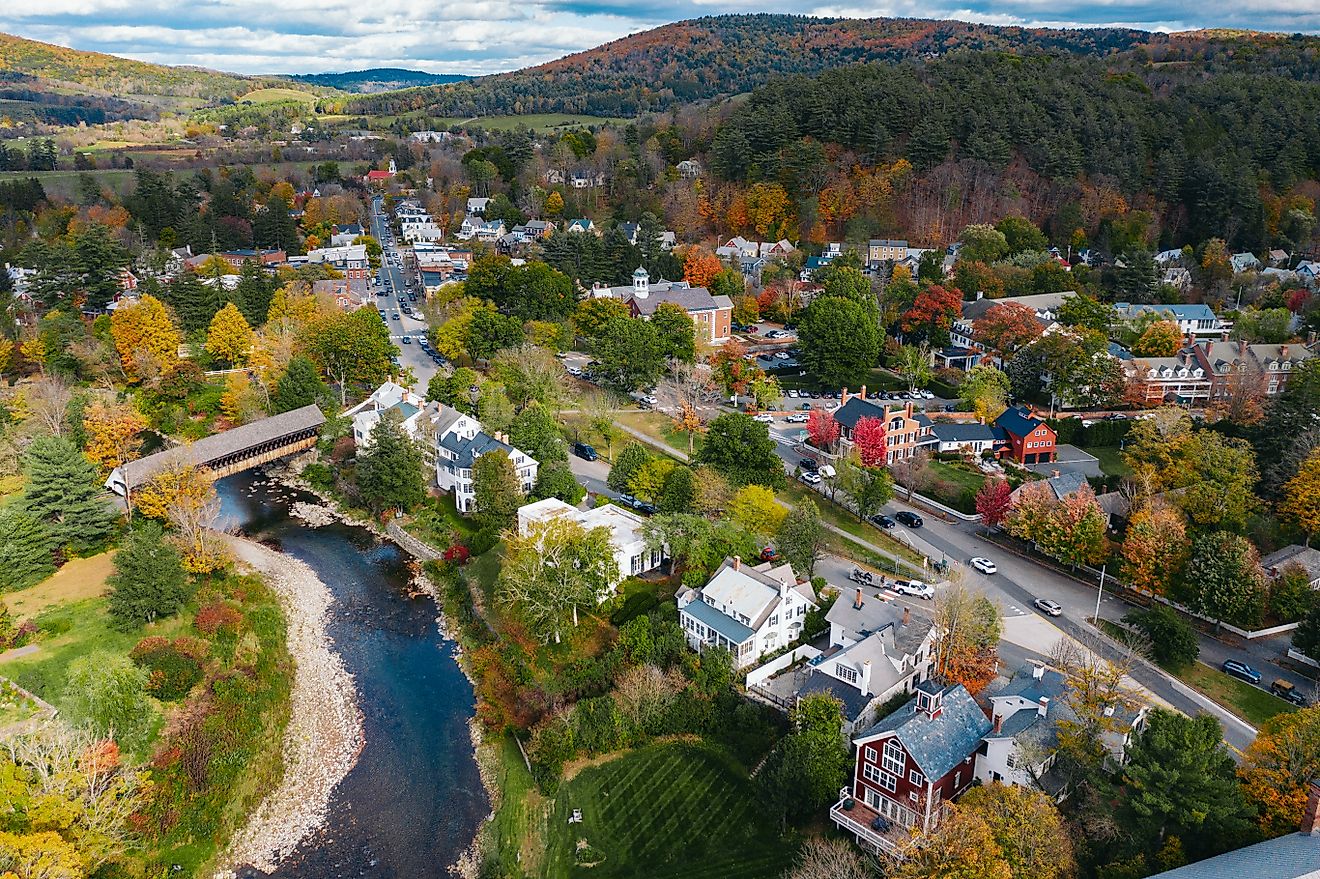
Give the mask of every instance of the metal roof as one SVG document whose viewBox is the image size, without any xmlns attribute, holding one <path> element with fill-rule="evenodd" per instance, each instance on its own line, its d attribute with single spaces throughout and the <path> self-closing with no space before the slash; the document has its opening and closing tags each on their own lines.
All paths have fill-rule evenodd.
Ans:
<svg viewBox="0 0 1320 879">
<path fill-rule="evenodd" d="M 741 644 L 755 634 L 751 628 L 729 617 L 697 598 L 685 606 L 682 611 L 722 635 L 732 643 Z"/>
<path fill-rule="evenodd" d="M 1285 836 L 1263 842 L 1155 875 L 1150 879 L 1241 879 L 1246 876 L 1255 879 L 1320 879 L 1320 834 L 1291 833 Z"/>
</svg>

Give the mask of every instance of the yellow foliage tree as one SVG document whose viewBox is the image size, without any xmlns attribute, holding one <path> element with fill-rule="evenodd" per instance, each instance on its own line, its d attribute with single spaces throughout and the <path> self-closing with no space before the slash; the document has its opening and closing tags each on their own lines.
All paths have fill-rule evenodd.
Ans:
<svg viewBox="0 0 1320 879">
<path fill-rule="evenodd" d="M 50 830 L 28 834 L 0 832 L 0 879 L 20 879 L 83 879 L 87 874 L 87 865 L 75 844 L 66 840 L 56 832 Z"/>
<path fill-rule="evenodd" d="M 544 206 L 544 211 L 547 216 L 553 218 L 557 218 L 561 216 L 565 207 L 564 199 L 560 193 L 556 191 L 552 191 L 546 198 Z"/>
<path fill-rule="evenodd" d="M 125 375 L 131 380 L 139 380 L 141 360 L 150 357 L 163 372 L 178 363 L 178 349 L 182 338 L 164 303 L 147 293 L 137 303 L 116 309 L 111 319 L 111 335 Z"/>
<path fill-rule="evenodd" d="M 134 409 L 128 405 L 110 404 L 98 401 L 87 408 L 84 414 L 84 426 L 86 438 L 85 456 L 104 472 L 108 472 L 131 458 L 138 449 L 138 436 L 147 426 L 147 421 Z"/>
<path fill-rule="evenodd" d="M 1296 523 L 1309 537 L 1320 531 L 1320 448 L 1311 452 L 1299 469 L 1297 474 L 1285 484 L 1283 490 L 1284 498 L 1279 507 L 1280 515 Z"/>
<path fill-rule="evenodd" d="M 203 503 L 213 492 L 214 475 L 208 469 L 185 463 L 176 463 L 168 466 L 134 492 L 133 501 L 135 513 L 163 521 L 168 521 L 171 507 L 177 503 Z"/>
<path fill-rule="evenodd" d="M 768 537 L 775 534 L 789 511 L 776 500 L 773 490 L 764 486 L 756 485 L 747 485 L 738 490 L 734 496 L 728 511 L 732 520 L 749 532 L 760 537 Z"/>
<path fill-rule="evenodd" d="M 14 348 L 14 344 L 11 340 L 4 338 L 0 338 L 0 373 L 8 371 L 12 363 L 12 356 Z"/>
<path fill-rule="evenodd" d="M 43 373 L 45 369 L 45 364 L 48 353 L 46 344 L 42 338 L 34 335 L 23 341 L 20 346 L 20 350 L 26 360 L 35 364 Z"/>
<path fill-rule="evenodd" d="M 1258 823 L 1267 836 L 1277 836 L 1297 829 L 1307 801 L 1307 789 L 1320 764 L 1320 707 L 1312 707 L 1301 711 L 1277 715 L 1265 724 L 1247 751 L 1239 772 L 1245 795 L 1257 807 Z"/>
<path fill-rule="evenodd" d="M 254 334 L 252 329 L 245 318 L 233 302 L 229 302 L 214 315 L 208 330 L 206 349 L 209 353 L 234 366 L 239 366 L 246 362 L 253 348 Z"/>
</svg>

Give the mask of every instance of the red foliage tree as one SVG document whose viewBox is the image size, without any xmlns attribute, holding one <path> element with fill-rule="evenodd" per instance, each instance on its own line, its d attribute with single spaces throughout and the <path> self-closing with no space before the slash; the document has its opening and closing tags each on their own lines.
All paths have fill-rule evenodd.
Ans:
<svg viewBox="0 0 1320 879">
<path fill-rule="evenodd" d="M 982 521 L 988 528 L 1000 526 L 1012 508 L 1011 488 L 1005 479 L 986 480 L 975 498 L 975 508 Z"/>
<path fill-rule="evenodd" d="M 1293 314 L 1299 314 L 1305 310 L 1310 302 L 1312 295 L 1308 290 L 1301 288 L 1297 288 L 1286 293 L 1286 306 Z"/>
<path fill-rule="evenodd" d="M 930 285 L 919 292 L 912 305 L 902 316 L 901 329 L 906 332 L 922 329 L 933 335 L 937 335 L 948 330 L 956 318 L 961 314 L 962 304 L 962 294 L 957 288 L 946 288 L 939 285 Z"/>
<path fill-rule="evenodd" d="M 862 464 L 867 467 L 883 466 L 887 457 L 887 436 L 883 420 L 872 417 L 864 417 L 859 419 L 852 432 L 852 440 L 859 453 Z"/>
<path fill-rule="evenodd" d="M 808 417 L 807 428 L 809 440 L 812 445 L 821 450 L 831 450 L 838 440 L 840 433 L 840 426 L 832 415 L 822 410 L 817 409 L 812 411 Z"/>
<path fill-rule="evenodd" d="M 1033 309 L 1018 303 L 1003 303 L 991 307 L 984 316 L 976 320 L 973 325 L 975 339 L 986 347 L 1002 356 L 1010 354 L 1042 335 L 1042 328 Z"/>
</svg>

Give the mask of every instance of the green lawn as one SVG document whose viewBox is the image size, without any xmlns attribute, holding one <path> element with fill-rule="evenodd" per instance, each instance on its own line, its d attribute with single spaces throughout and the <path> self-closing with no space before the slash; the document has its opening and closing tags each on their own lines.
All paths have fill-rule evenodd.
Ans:
<svg viewBox="0 0 1320 879">
<path fill-rule="evenodd" d="M 956 463 L 936 460 L 931 460 L 926 468 L 930 480 L 920 488 L 920 492 L 964 513 L 975 513 L 975 495 L 985 483 L 985 475 L 979 472 L 974 472 Z"/>
<path fill-rule="evenodd" d="M 1091 447 L 1082 449 L 1095 456 L 1099 461 L 1099 465 L 1104 473 L 1109 476 L 1123 477 L 1131 474 L 1131 469 L 1122 458 L 1122 452 L 1116 447 Z"/>
<path fill-rule="evenodd" d="M 404 526 L 407 531 L 430 546 L 443 550 L 450 545 L 451 532 L 457 532 L 460 537 L 471 537 L 477 530 L 475 521 L 458 513 L 451 494 L 440 498 L 429 498 L 426 504 L 415 513 Z"/>
<path fill-rule="evenodd" d="M 687 433 L 675 430 L 672 419 L 661 413 L 653 411 L 618 413 L 616 422 L 629 426 L 663 442 L 671 448 L 685 455 L 689 454 L 689 438 Z M 701 451 L 703 444 L 703 436 L 697 435 L 694 439 L 692 447 L 694 454 Z M 620 448 L 633 437 L 625 437 L 622 442 L 616 442 L 616 448 Z"/>
<path fill-rule="evenodd" d="M 552 879 L 587 877 L 603 879 L 678 877 L 693 879 L 779 876 L 789 864 L 793 849 L 781 839 L 776 825 L 767 819 L 743 770 L 721 753 L 699 744 L 671 742 L 656 744 L 585 769 L 559 789 L 549 820 L 546 869 L 541 874 Z M 574 808 L 582 811 L 582 823 L 568 824 Z M 583 840 L 591 848 L 585 857 L 576 852 Z M 594 866 L 578 865 L 580 860 L 594 861 Z"/>
<path fill-rule="evenodd" d="M 252 103 L 256 104 L 289 101 L 298 101 L 313 104 L 317 101 L 317 95 L 310 92 L 284 88 L 264 88 L 249 92 L 237 99 L 238 103 Z"/>
<path fill-rule="evenodd" d="M 490 761 L 495 771 L 500 800 L 491 820 L 483 831 L 492 844 L 486 850 L 514 862 L 497 864 L 497 875 L 536 875 L 539 871 L 539 862 L 544 856 L 544 847 L 541 841 L 544 831 L 544 816 L 548 803 L 538 790 L 533 778 L 527 770 L 517 744 L 510 735 L 486 742 L 482 759 Z"/>
<path fill-rule="evenodd" d="M 1197 661 L 1187 668 L 1173 672 L 1183 681 L 1253 725 L 1258 727 L 1277 714 L 1296 711 L 1296 707 L 1266 691 L 1241 681 L 1203 663 Z"/>
</svg>

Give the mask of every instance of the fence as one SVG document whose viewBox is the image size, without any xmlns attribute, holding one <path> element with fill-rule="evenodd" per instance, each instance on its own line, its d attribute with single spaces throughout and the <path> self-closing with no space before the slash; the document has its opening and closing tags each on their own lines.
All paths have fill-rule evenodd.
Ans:
<svg viewBox="0 0 1320 879">
<path fill-rule="evenodd" d="M 749 688 L 758 686 L 778 673 L 788 668 L 801 659 L 812 660 L 821 654 L 820 650 L 810 645 L 801 645 L 793 650 L 748 672 L 745 685 Z"/>
<path fill-rule="evenodd" d="M 396 521 L 392 520 L 386 527 L 387 534 L 402 548 L 411 555 L 423 561 L 437 560 L 443 557 L 441 552 L 430 546 L 408 532 Z"/>
<path fill-rule="evenodd" d="M 1308 666 L 1320 669 L 1320 661 L 1313 659 L 1295 648 L 1290 647 L 1287 652 L 1288 658 Z"/>
</svg>

